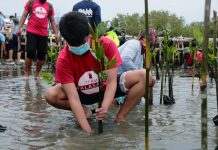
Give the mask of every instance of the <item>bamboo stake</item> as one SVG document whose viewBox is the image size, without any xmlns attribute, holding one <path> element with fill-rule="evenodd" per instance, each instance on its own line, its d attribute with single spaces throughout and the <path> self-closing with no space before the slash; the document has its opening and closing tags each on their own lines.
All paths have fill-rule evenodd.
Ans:
<svg viewBox="0 0 218 150">
<path fill-rule="evenodd" d="M 150 63 L 151 60 L 150 51 L 149 32 L 148 34 L 149 30 L 148 21 L 148 0 L 145 0 L 145 25 L 146 41 L 146 60 L 144 60 L 145 64 L 144 68 L 146 68 L 146 83 L 145 100 L 146 100 L 145 107 L 145 144 L 146 150 L 149 150 L 149 126 L 148 122 L 149 116 L 149 107 L 148 109 L 149 101 L 149 79 Z"/>
<path fill-rule="evenodd" d="M 213 42 L 214 46 L 214 54 L 216 58 L 218 53 L 217 52 L 217 47 L 216 49 L 217 44 L 216 41 L 217 35 L 216 31 L 217 33 L 217 12 L 215 11 L 213 11 L 214 25 L 214 39 L 213 37 L 214 44 Z M 216 84 L 216 91 L 217 105 L 217 115 L 218 113 L 218 66 L 217 68 L 218 64 L 216 63 L 218 63 L 215 59 L 215 75 L 214 76 Z"/>
<path fill-rule="evenodd" d="M 202 101 L 201 106 L 201 130 L 202 128 L 201 137 L 201 149 L 203 150 L 207 150 L 208 146 L 207 125 L 207 80 L 208 64 L 208 34 L 210 15 L 211 0 L 205 0 L 204 24 L 204 28 L 203 45 L 203 60 L 201 68 L 201 75 L 200 84 Z"/>
<path fill-rule="evenodd" d="M 202 48 L 203 54 L 203 60 L 201 70 L 201 77 L 200 82 L 201 90 L 204 90 L 207 86 L 207 81 L 206 79 L 208 71 L 208 47 L 209 39 L 208 41 L 209 30 L 209 26 L 210 14 L 210 10 L 211 0 L 205 0 L 205 6 L 204 23 L 204 27 L 203 44 L 203 50 Z"/>
<path fill-rule="evenodd" d="M 196 54 L 197 54 L 197 50 L 195 46 L 193 53 L 193 60 L 192 73 L 192 91 L 194 91 L 194 84 L 195 70 L 195 65 L 196 61 L 195 63 L 196 57 L 195 53 Z"/>
</svg>

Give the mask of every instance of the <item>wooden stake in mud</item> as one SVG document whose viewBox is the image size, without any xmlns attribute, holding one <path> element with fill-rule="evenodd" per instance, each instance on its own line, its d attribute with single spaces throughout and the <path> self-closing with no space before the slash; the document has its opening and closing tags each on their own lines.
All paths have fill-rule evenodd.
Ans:
<svg viewBox="0 0 218 150">
<path fill-rule="evenodd" d="M 217 107 L 217 114 L 213 119 L 214 124 L 217 126 L 218 126 L 218 55 L 216 45 L 217 47 L 216 37 L 217 39 L 217 12 L 215 11 L 213 12 L 214 16 L 213 14 L 214 24 L 214 39 L 213 37 L 214 44 L 213 42 L 214 46 L 214 50 L 215 62 L 215 72 L 214 77 L 216 84 L 216 91 Z"/>
<path fill-rule="evenodd" d="M 146 54 L 145 52 L 146 57 L 144 61 L 145 62 L 145 66 L 144 67 L 146 70 L 146 82 L 145 101 L 146 99 L 145 106 L 145 142 L 146 150 L 149 150 L 149 126 L 148 122 L 149 116 L 149 112 L 148 108 L 149 104 L 149 80 L 150 64 L 151 60 L 150 51 L 149 32 L 148 19 L 148 0 L 145 0 L 145 27 L 146 43 Z"/>
<path fill-rule="evenodd" d="M 207 81 L 206 79 L 208 71 L 208 51 L 209 35 L 208 37 L 209 33 L 209 28 L 210 14 L 210 10 L 211 0 L 205 0 L 205 4 L 204 25 L 203 43 L 203 49 L 202 47 L 203 56 L 203 60 L 201 68 L 201 75 L 200 84 L 201 90 L 204 90 L 207 86 Z"/>
<path fill-rule="evenodd" d="M 209 40 L 208 38 L 210 14 L 211 0 L 205 0 L 204 24 L 204 28 L 203 45 L 203 50 L 202 48 L 203 54 L 203 60 L 201 68 L 201 77 L 200 81 L 201 95 L 202 100 L 201 107 L 201 144 L 201 149 L 205 150 L 208 149 L 208 145 L 207 126 L 207 82 L 208 64 L 208 46 Z"/>
</svg>

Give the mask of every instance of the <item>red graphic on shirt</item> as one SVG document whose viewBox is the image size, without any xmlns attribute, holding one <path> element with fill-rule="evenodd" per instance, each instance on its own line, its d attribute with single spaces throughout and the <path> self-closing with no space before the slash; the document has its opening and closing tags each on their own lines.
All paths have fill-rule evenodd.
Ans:
<svg viewBox="0 0 218 150">
<path fill-rule="evenodd" d="M 91 73 L 89 73 L 89 79 L 92 79 L 93 78 Z"/>
</svg>

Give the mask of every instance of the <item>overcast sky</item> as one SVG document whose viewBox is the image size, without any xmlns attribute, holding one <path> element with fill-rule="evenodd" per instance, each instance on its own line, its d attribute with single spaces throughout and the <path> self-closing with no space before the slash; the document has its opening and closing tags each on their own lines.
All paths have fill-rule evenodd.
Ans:
<svg viewBox="0 0 218 150">
<path fill-rule="evenodd" d="M 184 17 L 184 18 L 187 24 L 193 21 L 203 21 L 204 15 L 204 6 L 205 0 L 149 0 L 149 11 L 154 10 L 167 10 L 171 13 L 175 14 L 179 17 Z M 144 0 L 93 0 L 101 6 L 102 16 L 102 20 L 110 20 L 115 17 L 117 13 L 126 14 L 131 14 L 136 13 L 143 14 L 144 12 Z M 1 0 L 0 9 L 4 14 L 9 15 L 13 14 L 16 12 L 19 16 L 22 14 L 24 6 L 27 0 Z M 47 0 L 49 1 L 53 4 L 55 11 L 56 16 L 61 16 L 65 13 L 72 10 L 72 6 L 76 3 L 80 1 L 81 0 Z M 218 11 L 218 0 L 211 0 L 211 11 L 214 10 Z M 211 12 L 211 16 L 212 18 L 212 14 Z"/>
</svg>

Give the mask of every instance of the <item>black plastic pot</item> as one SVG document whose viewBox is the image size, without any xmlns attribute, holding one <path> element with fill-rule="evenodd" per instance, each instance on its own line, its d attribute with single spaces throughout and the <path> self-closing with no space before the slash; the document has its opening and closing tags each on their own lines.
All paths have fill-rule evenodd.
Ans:
<svg viewBox="0 0 218 150">
<path fill-rule="evenodd" d="M 213 121 L 216 127 L 217 125 L 218 127 L 218 115 L 216 115 L 213 119 Z"/>
<path fill-rule="evenodd" d="M 168 105 L 175 104 L 175 99 L 173 98 L 172 100 L 169 96 L 165 95 L 163 97 L 163 101 L 164 105 Z"/>
<path fill-rule="evenodd" d="M 7 128 L 1 125 L 0 126 L 0 132 L 2 132 L 6 131 Z"/>
</svg>

